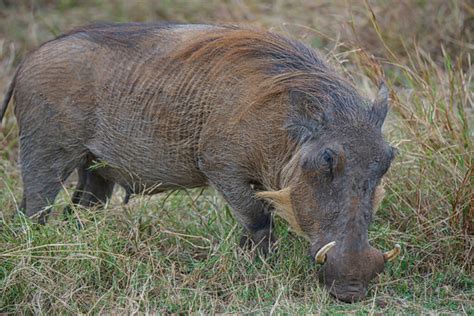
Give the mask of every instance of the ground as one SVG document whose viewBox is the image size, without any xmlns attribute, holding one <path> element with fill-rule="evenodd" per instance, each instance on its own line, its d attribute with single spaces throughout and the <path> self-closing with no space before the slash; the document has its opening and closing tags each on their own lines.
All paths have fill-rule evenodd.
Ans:
<svg viewBox="0 0 474 316">
<path fill-rule="evenodd" d="M 474 215 L 472 180 L 473 56 L 474 8 L 468 0 L 396 1 L 301 0 L 259 1 L 151 1 L 0 0 L 0 92 L 5 92 L 15 68 L 28 51 L 75 26 L 97 21 L 161 21 L 238 23 L 267 29 L 302 40 L 317 49 L 366 96 L 373 97 L 379 80 L 384 77 L 390 89 L 391 111 L 384 130 L 387 140 L 399 149 L 399 154 L 384 181 L 387 193 L 370 230 L 371 243 L 381 249 L 388 249 L 398 242 L 402 247 L 402 255 L 372 282 L 367 298 L 355 304 L 337 302 L 318 284 L 316 267 L 307 256 L 307 242 L 293 233 L 282 220 L 275 217 L 279 251 L 265 258 L 238 246 L 241 231 L 224 200 L 212 189 L 170 192 L 152 197 L 135 197 L 126 207 L 120 203 L 124 193 L 119 190 L 103 211 L 77 209 L 69 220 L 63 221 L 60 210 L 69 203 L 75 178 L 70 179 L 53 207 L 53 216 L 46 226 L 40 226 L 21 216 L 12 218 L 21 197 L 21 181 L 17 164 L 18 130 L 10 108 L 0 130 L 0 313 L 75 313 L 190 312 L 310 314 L 354 313 L 413 314 L 437 313 L 474 315 L 474 282 L 473 277 Z"/>
</svg>

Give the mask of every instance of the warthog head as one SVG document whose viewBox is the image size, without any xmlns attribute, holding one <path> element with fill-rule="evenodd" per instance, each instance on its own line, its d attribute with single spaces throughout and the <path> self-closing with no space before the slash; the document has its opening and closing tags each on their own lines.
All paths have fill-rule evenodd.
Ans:
<svg viewBox="0 0 474 316">
<path fill-rule="evenodd" d="M 323 264 L 320 270 L 320 278 L 333 296 L 345 302 L 357 301 L 366 295 L 369 281 L 382 271 L 386 262 L 395 258 L 401 250 L 397 244 L 391 252 L 383 253 L 369 244 L 368 231 L 374 211 L 383 197 L 382 178 L 389 168 L 396 151 L 384 141 L 381 128 L 387 113 L 388 92 L 385 85 L 381 85 L 378 95 L 372 106 L 362 115 L 357 114 L 341 116 L 336 113 L 326 113 L 320 122 L 318 130 L 307 131 L 317 137 L 309 135 L 289 165 L 292 170 L 288 172 L 291 178 L 284 190 L 263 192 L 259 194 L 277 204 L 277 211 L 298 231 L 308 238 L 311 243 L 310 253 L 319 264 Z"/>
</svg>

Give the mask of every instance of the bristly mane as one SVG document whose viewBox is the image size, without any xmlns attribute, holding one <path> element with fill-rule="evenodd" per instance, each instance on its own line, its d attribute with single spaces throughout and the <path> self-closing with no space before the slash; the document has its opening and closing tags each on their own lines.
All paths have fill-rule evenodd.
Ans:
<svg viewBox="0 0 474 316">
<path fill-rule="evenodd" d="M 269 102 L 274 102 L 283 97 L 297 96 L 293 103 L 300 106 L 293 107 L 291 117 L 287 123 L 287 128 L 293 136 L 303 142 L 307 140 L 308 130 L 312 133 L 317 133 L 317 123 L 322 113 L 329 112 L 333 118 L 343 121 L 370 121 L 371 117 L 366 107 L 367 101 L 360 97 L 351 84 L 337 75 L 336 71 L 327 65 L 314 49 L 297 40 L 293 40 L 267 31 L 251 29 L 234 26 L 225 26 L 209 25 L 209 28 L 197 32 L 195 37 L 180 44 L 168 59 L 169 65 L 180 65 L 183 61 L 211 76 L 208 80 L 222 80 L 222 72 L 227 73 L 227 78 L 234 77 L 246 82 L 249 89 L 248 94 L 254 97 L 241 108 L 241 116 L 245 115 L 252 107 Z M 128 23 L 124 24 L 98 23 L 74 29 L 65 35 L 82 37 L 113 49 L 140 49 L 140 43 L 158 30 L 179 28 L 181 24 L 165 23 Z"/>
<path fill-rule="evenodd" d="M 71 36 L 83 37 L 100 45 L 108 46 L 114 49 L 127 48 L 134 48 L 138 41 L 154 32 L 164 29 L 171 28 L 180 24 L 169 22 L 141 23 L 139 22 L 123 23 L 100 22 L 98 22 L 91 24 L 77 27 L 61 35 L 53 40 L 56 40 Z"/>
<path fill-rule="evenodd" d="M 289 39 L 271 32 L 233 27 L 223 27 L 199 34 L 192 42 L 183 43 L 171 58 L 175 61 L 184 60 L 190 63 L 211 69 L 211 74 L 217 75 L 223 71 L 230 72 L 230 74 L 248 82 L 250 87 L 256 89 L 255 98 L 242 113 L 245 113 L 253 106 L 274 100 L 281 96 L 299 95 L 304 97 L 304 108 L 294 109 L 296 122 L 288 124 L 310 125 L 321 113 L 329 110 L 333 116 L 342 120 L 369 120 L 370 116 L 366 108 L 367 101 L 363 99 L 349 83 L 336 74 L 336 71 L 327 65 L 315 50 L 299 41 Z"/>
<path fill-rule="evenodd" d="M 294 125 L 310 126 L 316 115 L 329 110 L 335 116 L 345 120 L 371 120 L 366 107 L 367 101 L 360 97 L 351 84 L 337 75 L 336 71 L 327 65 L 314 49 L 297 40 L 293 40 L 271 32 L 232 26 L 209 25 L 207 30 L 196 32 L 196 36 L 190 41 L 188 40 L 179 45 L 173 55 L 168 59 L 171 64 L 184 60 L 203 70 L 209 70 L 210 75 L 217 75 L 222 71 L 246 81 L 253 90 L 255 98 L 247 107 L 242 109 L 242 113 L 246 113 L 252 106 L 275 100 L 282 96 L 288 97 L 293 92 L 305 97 L 304 104 L 312 104 L 312 109 L 295 109 L 299 118 L 295 123 L 289 122 L 290 127 Z M 74 29 L 59 38 L 70 36 L 79 36 L 114 49 L 141 49 L 135 45 L 151 34 L 163 29 L 180 28 L 181 24 L 167 23 L 128 23 L 124 24 L 108 23 L 97 23 Z"/>
</svg>

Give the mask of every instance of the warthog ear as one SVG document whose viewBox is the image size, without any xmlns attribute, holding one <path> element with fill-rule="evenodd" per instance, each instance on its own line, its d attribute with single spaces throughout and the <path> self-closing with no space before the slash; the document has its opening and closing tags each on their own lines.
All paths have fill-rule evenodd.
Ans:
<svg viewBox="0 0 474 316">
<path fill-rule="evenodd" d="M 292 110 L 286 125 L 291 137 L 295 138 L 300 143 L 304 143 L 308 140 L 316 137 L 318 133 L 327 122 L 329 119 L 328 115 L 325 111 L 320 109 L 315 111 L 315 110 L 319 105 L 312 97 L 303 91 L 297 90 L 291 90 L 289 93 L 289 97 L 290 105 Z"/>
<path fill-rule="evenodd" d="M 258 198 L 262 198 L 270 202 L 275 208 L 276 214 L 283 218 L 290 226 L 296 233 L 306 238 L 308 237 L 304 233 L 299 225 L 291 203 L 291 198 L 290 194 L 291 190 L 290 187 L 288 187 L 278 191 L 262 191 L 257 193 L 256 195 Z"/>
<path fill-rule="evenodd" d="M 382 81 L 379 87 L 379 90 L 375 99 L 373 103 L 372 111 L 372 115 L 374 119 L 374 124 L 375 122 L 376 126 L 381 128 L 386 117 L 388 110 L 388 93 L 389 95 L 388 89 L 384 81 Z"/>
</svg>

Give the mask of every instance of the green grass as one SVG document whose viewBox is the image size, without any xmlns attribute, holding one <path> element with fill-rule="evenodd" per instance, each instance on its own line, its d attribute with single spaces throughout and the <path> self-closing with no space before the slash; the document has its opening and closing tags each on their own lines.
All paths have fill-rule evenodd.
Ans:
<svg viewBox="0 0 474 316">
<path fill-rule="evenodd" d="M 474 284 L 464 270 L 454 265 L 420 275 L 412 270 L 421 256 L 406 253 L 375 281 L 366 300 L 353 305 L 337 303 L 317 284 L 317 269 L 305 255 L 307 243 L 287 230 L 287 226 L 278 221 L 277 233 L 280 238 L 278 253 L 264 259 L 252 251 L 245 251 L 237 246 L 241 230 L 232 217 L 226 204 L 211 190 L 201 191 L 195 190 L 188 193 L 174 193 L 167 197 L 140 198 L 127 207 L 114 200 L 105 211 L 76 210 L 82 229 L 74 218 L 64 222 L 61 218 L 52 219 L 47 226 L 39 226 L 22 217 L 4 222 L 0 239 L 5 250 L 0 254 L 2 288 L 0 304 L 5 312 L 20 311 L 30 313 L 70 312 L 97 313 L 102 311 L 125 312 L 139 311 L 160 312 L 211 311 L 222 312 L 269 312 L 273 309 L 283 313 L 324 313 L 357 311 L 365 314 L 372 311 L 385 313 L 438 311 L 448 313 L 470 309 L 467 292 Z M 392 233 L 388 225 L 377 224 L 372 231 L 372 239 L 379 248 L 387 245 L 385 241 Z M 66 204 L 64 197 L 58 200 L 57 210 Z"/>
<path fill-rule="evenodd" d="M 385 127 L 386 138 L 399 149 L 400 153 L 385 180 L 387 194 L 369 232 L 372 243 L 380 249 L 388 249 L 398 242 L 402 245 L 402 255 L 371 283 L 369 294 L 364 301 L 353 304 L 337 303 L 317 282 L 317 268 L 307 257 L 307 242 L 292 233 L 284 222 L 276 217 L 279 252 L 266 258 L 238 247 L 241 231 L 224 200 L 211 189 L 167 193 L 151 197 L 135 197 L 126 207 L 120 203 L 123 192 L 118 192 L 103 211 L 75 209 L 74 216 L 65 221 L 61 217 L 62 208 L 68 204 L 75 179 L 71 180 L 53 207 L 53 216 L 46 226 L 40 226 L 21 216 L 11 219 L 21 197 L 21 183 L 16 159 L 18 154 L 17 128 L 11 108 L 0 130 L 0 313 L 69 313 L 194 312 L 308 314 L 380 314 L 474 314 L 474 281 L 473 277 L 474 215 L 472 186 L 473 128 L 472 35 L 473 7 L 466 1 L 402 1 L 398 6 L 389 1 L 355 1 L 349 6 L 346 1 L 300 1 L 298 5 L 291 5 L 291 1 L 278 1 L 272 4 L 266 1 L 60 1 L 0 1 L 0 91 L 5 91 L 15 68 L 28 50 L 72 27 L 95 20 L 129 21 L 170 20 L 195 22 L 222 21 L 259 25 L 300 39 L 320 49 L 335 66 L 349 77 L 364 95 L 373 96 L 379 79 L 383 76 L 391 88 L 391 112 Z"/>
</svg>

